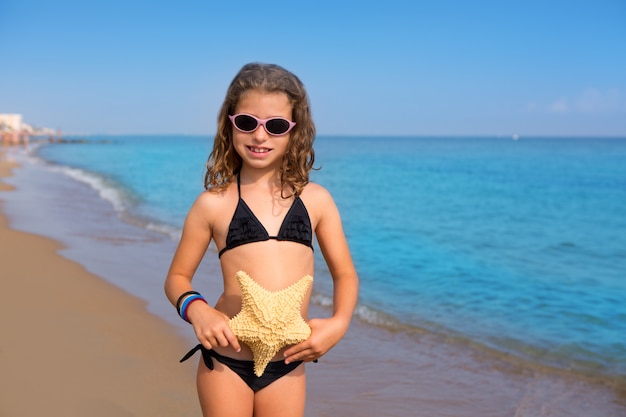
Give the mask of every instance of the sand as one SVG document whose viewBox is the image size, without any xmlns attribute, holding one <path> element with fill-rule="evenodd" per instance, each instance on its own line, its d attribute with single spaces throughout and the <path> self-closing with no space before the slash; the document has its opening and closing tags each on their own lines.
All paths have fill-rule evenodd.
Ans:
<svg viewBox="0 0 626 417">
<path fill-rule="evenodd" d="M 201 416 L 195 389 L 195 363 L 181 365 L 173 360 L 188 348 L 188 344 L 172 327 L 159 318 L 148 313 L 141 301 L 86 271 L 82 266 L 58 255 L 61 245 L 46 238 L 9 229 L 6 217 L 2 215 L 2 194 L 11 192 L 11 186 L 0 184 L 0 417 L 51 416 L 92 416 Z M 10 174 L 14 165 L 0 156 L 0 179 Z"/>
</svg>

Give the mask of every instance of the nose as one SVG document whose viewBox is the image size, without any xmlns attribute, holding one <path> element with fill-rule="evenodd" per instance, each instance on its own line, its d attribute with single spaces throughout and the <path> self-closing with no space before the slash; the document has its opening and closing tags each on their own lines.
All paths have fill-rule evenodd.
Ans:
<svg viewBox="0 0 626 417">
<path fill-rule="evenodd" d="M 256 129 L 252 132 L 252 136 L 254 140 L 261 142 L 267 140 L 268 136 L 268 134 L 263 125 L 259 124 Z"/>
</svg>

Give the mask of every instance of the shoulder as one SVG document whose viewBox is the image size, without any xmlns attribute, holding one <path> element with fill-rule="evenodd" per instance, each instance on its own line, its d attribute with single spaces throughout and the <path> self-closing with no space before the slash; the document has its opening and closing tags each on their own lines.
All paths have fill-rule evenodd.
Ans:
<svg viewBox="0 0 626 417">
<path fill-rule="evenodd" d="M 226 193 L 225 191 L 218 192 L 214 190 L 209 189 L 202 192 L 198 195 L 194 203 L 194 206 L 199 206 L 209 208 L 213 206 L 218 205 L 224 200 Z"/>
<path fill-rule="evenodd" d="M 312 219 L 317 224 L 330 214 L 333 214 L 337 212 L 337 208 L 330 192 L 326 188 L 319 184 L 315 183 L 309 183 L 304 188 L 300 196 L 308 211 Z"/>
<path fill-rule="evenodd" d="M 222 190 L 212 189 L 208 189 L 198 195 L 190 211 L 202 212 L 206 216 L 220 211 L 230 204 L 232 204 L 232 200 L 237 197 L 236 188 L 233 193 L 232 185 L 227 188 Z"/>
<path fill-rule="evenodd" d="M 309 182 L 304 188 L 300 195 L 305 204 L 317 205 L 318 204 L 325 204 L 334 201 L 330 193 L 326 188 L 319 184 L 315 183 Z"/>
</svg>

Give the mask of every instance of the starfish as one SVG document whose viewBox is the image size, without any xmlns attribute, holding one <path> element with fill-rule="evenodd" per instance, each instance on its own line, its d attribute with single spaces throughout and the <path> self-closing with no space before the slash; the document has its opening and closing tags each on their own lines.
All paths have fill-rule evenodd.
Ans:
<svg viewBox="0 0 626 417">
<path fill-rule="evenodd" d="M 312 331 L 301 315 L 301 306 L 307 291 L 314 278 L 307 274 L 297 282 L 286 288 L 275 292 L 269 291 L 262 287 L 242 270 L 236 274 L 242 293 L 242 307 L 240 312 L 229 321 L 230 326 L 239 340 L 249 346 L 253 354 L 255 374 L 260 377 L 270 361 L 283 347 L 301 342 L 307 339 Z"/>
</svg>

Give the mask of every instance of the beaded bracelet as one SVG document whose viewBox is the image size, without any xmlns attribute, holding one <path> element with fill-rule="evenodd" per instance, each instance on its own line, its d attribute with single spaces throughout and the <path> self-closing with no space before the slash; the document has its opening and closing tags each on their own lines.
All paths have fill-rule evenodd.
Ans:
<svg viewBox="0 0 626 417">
<path fill-rule="evenodd" d="M 204 302 L 207 303 L 203 296 L 199 294 L 192 294 L 187 297 L 183 302 L 180 309 L 180 313 L 179 314 L 181 318 L 189 323 L 191 323 L 190 322 L 187 317 L 187 310 L 190 305 L 194 302 L 199 300 Z"/>
</svg>

